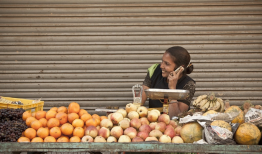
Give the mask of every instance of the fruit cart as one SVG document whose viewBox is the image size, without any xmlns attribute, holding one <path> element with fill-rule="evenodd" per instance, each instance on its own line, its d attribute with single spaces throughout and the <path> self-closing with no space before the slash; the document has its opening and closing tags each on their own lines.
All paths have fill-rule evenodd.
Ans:
<svg viewBox="0 0 262 154">
<path fill-rule="evenodd" d="M 180 152 L 209 153 L 235 154 L 243 154 L 262 154 L 262 145 L 217 145 L 185 144 L 177 144 L 167 143 L 151 142 L 129 143 L 11 143 L 6 142 L 0 144 L 0 154 L 8 154 L 22 152 L 43 152 L 55 154 L 68 153 L 68 152 L 73 153 L 77 153 L 98 152 L 108 152 L 112 153 L 129 152 L 161 152 L 165 153 Z"/>
</svg>

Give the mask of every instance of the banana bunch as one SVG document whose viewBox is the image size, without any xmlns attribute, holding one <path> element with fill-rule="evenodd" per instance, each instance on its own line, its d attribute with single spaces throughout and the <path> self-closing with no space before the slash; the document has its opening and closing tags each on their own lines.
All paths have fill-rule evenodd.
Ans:
<svg viewBox="0 0 262 154">
<path fill-rule="evenodd" d="M 213 110 L 219 112 L 223 112 L 224 110 L 224 105 L 225 107 L 223 100 L 220 98 L 216 98 L 213 92 L 212 94 L 208 95 L 202 95 L 197 97 L 193 102 L 193 106 L 195 106 L 195 107 L 200 109 L 204 112 L 208 110 Z"/>
</svg>

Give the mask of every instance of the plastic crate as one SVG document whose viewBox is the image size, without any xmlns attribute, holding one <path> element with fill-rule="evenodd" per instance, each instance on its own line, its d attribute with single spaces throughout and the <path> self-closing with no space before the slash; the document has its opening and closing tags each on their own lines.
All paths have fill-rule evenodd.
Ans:
<svg viewBox="0 0 262 154">
<path fill-rule="evenodd" d="M 37 103 L 33 103 L 34 100 L 26 99 L 19 98 L 5 97 L 2 96 L 0 97 L 10 101 L 19 101 L 23 103 L 23 105 L 12 104 L 8 104 L 3 102 L 0 102 L 0 109 L 8 108 L 12 108 L 16 109 L 19 108 L 23 108 L 23 109 L 32 113 L 34 112 L 41 111 L 43 110 L 44 102 L 45 101 L 41 101 Z"/>
</svg>

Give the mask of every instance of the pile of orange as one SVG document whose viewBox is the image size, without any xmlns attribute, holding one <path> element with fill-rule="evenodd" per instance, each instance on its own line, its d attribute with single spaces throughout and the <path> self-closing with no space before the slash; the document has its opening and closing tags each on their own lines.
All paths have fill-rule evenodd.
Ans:
<svg viewBox="0 0 262 154">
<path fill-rule="evenodd" d="M 92 125 L 96 127 L 100 127 L 100 122 L 108 117 L 104 116 L 100 116 L 96 114 L 91 115 L 85 110 L 80 108 L 80 104 L 73 102 L 69 104 L 68 108 L 64 106 L 51 108 L 49 111 L 38 111 L 34 113 L 31 113 L 27 111 L 23 113 L 23 119 L 30 128 L 26 129 L 23 133 L 22 137 L 18 138 L 18 142 L 81 142 L 81 138 L 85 135 L 85 128 Z"/>
</svg>

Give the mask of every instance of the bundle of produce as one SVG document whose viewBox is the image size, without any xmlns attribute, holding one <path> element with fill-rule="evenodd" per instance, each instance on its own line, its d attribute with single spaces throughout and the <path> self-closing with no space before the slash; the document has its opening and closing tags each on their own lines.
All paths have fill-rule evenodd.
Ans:
<svg viewBox="0 0 262 154">
<path fill-rule="evenodd" d="M 224 103 L 222 99 L 220 98 L 216 98 L 214 93 L 213 93 L 209 95 L 202 95 L 197 97 L 193 102 L 193 106 L 196 106 L 194 107 L 199 108 L 204 112 L 208 110 L 213 110 L 219 112 L 223 112 L 224 110 Z"/>
</svg>

